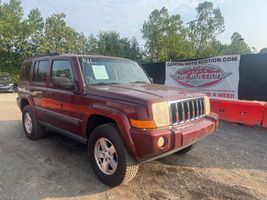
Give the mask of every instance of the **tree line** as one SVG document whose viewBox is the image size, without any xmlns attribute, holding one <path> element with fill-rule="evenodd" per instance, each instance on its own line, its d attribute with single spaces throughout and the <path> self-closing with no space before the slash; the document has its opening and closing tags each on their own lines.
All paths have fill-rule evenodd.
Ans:
<svg viewBox="0 0 267 200">
<path fill-rule="evenodd" d="M 28 16 L 24 17 L 23 10 L 20 0 L 10 0 L 7 4 L 0 1 L 0 73 L 7 73 L 16 81 L 18 77 L 19 67 L 24 58 L 40 53 L 54 52 L 63 53 L 97 54 L 123 57 L 131 59 L 142 63 L 147 62 L 157 62 L 170 60 L 174 60 L 230 54 L 242 54 L 254 52 L 255 50 L 247 45 L 242 37 L 239 33 L 233 33 L 231 40 L 231 44 L 222 44 L 216 37 L 225 30 L 224 23 L 224 19 L 219 8 L 215 8 L 212 2 L 204 2 L 199 4 L 196 9 L 196 19 L 188 23 L 184 23 L 179 14 L 171 15 L 165 7 L 152 11 L 149 17 L 144 23 L 142 27 L 141 32 L 145 41 L 145 46 L 141 48 L 135 36 L 134 38 L 121 37 L 119 33 L 115 31 L 102 31 L 95 35 L 91 34 L 87 36 L 77 31 L 66 23 L 64 13 L 55 13 L 45 19 L 42 16 L 38 8 L 33 9 L 29 12 Z"/>
</svg>

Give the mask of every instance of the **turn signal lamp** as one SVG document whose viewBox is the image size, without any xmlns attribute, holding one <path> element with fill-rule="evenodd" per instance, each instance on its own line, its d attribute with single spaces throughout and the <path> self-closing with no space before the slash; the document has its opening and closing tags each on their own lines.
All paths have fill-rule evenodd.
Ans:
<svg viewBox="0 0 267 200">
<path fill-rule="evenodd" d="M 148 121 L 140 120 L 130 119 L 130 122 L 132 126 L 136 128 L 147 129 L 151 129 L 156 128 L 156 125 L 154 121 L 152 121 L 146 120 Z"/>
</svg>

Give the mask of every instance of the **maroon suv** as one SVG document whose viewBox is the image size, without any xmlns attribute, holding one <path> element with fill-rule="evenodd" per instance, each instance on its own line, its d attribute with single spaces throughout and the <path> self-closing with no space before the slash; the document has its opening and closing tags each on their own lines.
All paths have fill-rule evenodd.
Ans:
<svg viewBox="0 0 267 200">
<path fill-rule="evenodd" d="M 195 142 L 215 131 L 218 124 L 218 118 L 216 114 L 210 112 L 209 98 L 203 94 L 155 84 L 151 84 L 150 80 L 146 74 L 136 62 L 126 59 L 112 57 L 83 55 L 50 55 L 29 58 L 24 61 L 21 70 L 17 102 L 22 112 L 22 120 L 25 133 L 29 139 L 35 140 L 43 137 L 45 133 L 45 128 L 49 128 L 88 145 L 88 155 L 93 168 L 96 174 L 103 183 L 113 186 L 129 182 L 136 174 L 138 170 L 138 163 L 155 159 L 174 153 L 187 153 Z"/>
</svg>

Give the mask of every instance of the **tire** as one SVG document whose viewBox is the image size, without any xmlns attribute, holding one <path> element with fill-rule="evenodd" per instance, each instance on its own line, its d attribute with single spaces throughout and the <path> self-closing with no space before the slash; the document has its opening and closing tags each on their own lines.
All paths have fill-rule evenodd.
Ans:
<svg viewBox="0 0 267 200">
<path fill-rule="evenodd" d="M 133 160 L 131 156 L 128 152 L 122 139 L 120 135 L 120 132 L 116 125 L 112 123 L 107 123 L 109 124 L 104 124 L 96 127 L 90 135 L 88 143 L 88 152 L 91 164 L 94 171 L 98 178 L 105 184 L 109 186 L 114 187 L 121 184 L 126 184 L 134 178 L 138 171 L 138 167 L 137 163 Z M 104 162 L 105 156 L 104 150 L 102 148 L 104 142 L 108 148 L 107 152 L 116 152 L 110 154 L 107 162 L 113 163 L 113 167 L 109 163 L 106 171 L 101 168 L 101 162 L 105 163 Z M 97 157 L 95 152 L 102 152 L 98 154 L 104 157 L 102 158 Z M 111 151 L 113 145 L 115 150 Z M 115 164 L 117 160 L 117 168 Z"/>
<path fill-rule="evenodd" d="M 194 148 L 195 144 L 193 145 L 191 145 L 177 152 L 176 153 L 176 154 L 181 155 L 185 154 L 192 150 Z"/>
<path fill-rule="evenodd" d="M 32 140 L 36 140 L 44 137 L 45 133 L 45 128 L 39 124 L 36 118 L 34 113 L 29 105 L 28 105 L 24 107 L 22 113 L 22 121 L 23 127 L 25 134 L 28 138 Z M 30 117 L 30 122 L 28 121 L 29 119 Z M 30 124 L 31 124 L 31 128 L 30 129 Z M 28 124 L 29 126 L 27 126 Z"/>
</svg>

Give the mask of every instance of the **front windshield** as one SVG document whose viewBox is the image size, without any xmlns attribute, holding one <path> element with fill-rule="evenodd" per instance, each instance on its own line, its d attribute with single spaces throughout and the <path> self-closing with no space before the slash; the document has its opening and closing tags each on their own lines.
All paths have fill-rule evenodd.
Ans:
<svg viewBox="0 0 267 200">
<path fill-rule="evenodd" d="M 142 69 L 136 62 L 124 60 L 117 59 L 101 58 L 92 58 L 84 57 L 79 59 L 86 85 L 102 84 L 106 84 L 127 83 L 150 83 L 149 79 Z"/>
</svg>

